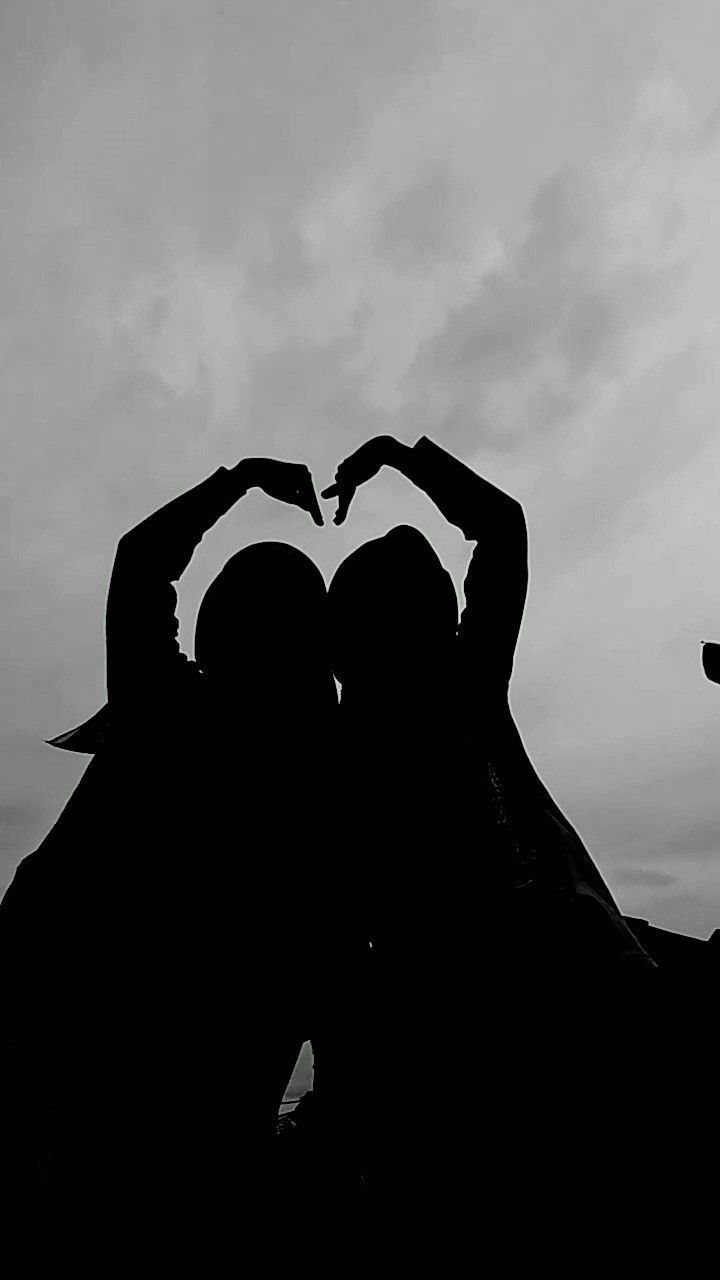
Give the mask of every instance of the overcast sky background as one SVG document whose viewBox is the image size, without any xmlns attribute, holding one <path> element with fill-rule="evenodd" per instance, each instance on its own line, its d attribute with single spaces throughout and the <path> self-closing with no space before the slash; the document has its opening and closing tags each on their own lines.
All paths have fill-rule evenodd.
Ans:
<svg viewBox="0 0 720 1280">
<path fill-rule="evenodd" d="M 4 438 L 0 889 L 50 826 L 86 763 L 42 741 L 88 716 L 104 699 L 103 610 L 115 543 L 124 531 L 177 492 L 248 452 L 308 461 L 320 486 L 330 482 L 337 461 L 372 434 L 430 435 L 523 501 L 531 533 L 531 587 L 512 689 L 514 713 L 536 767 L 584 837 L 625 911 L 703 937 L 720 924 L 720 690 L 702 678 L 699 641 L 720 636 L 720 8 L 714 0 L 349 0 L 3 0 L 0 17 L 2 431 Z M 348 526 L 316 530 L 307 517 L 252 494 L 206 538 L 181 586 L 182 635 L 188 648 L 201 592 L 228 555 L 247 541 L 276 536 L 303 546 L 328 574 L 351 547 L 403 520 L 423 527 L 460 584 L 470 548 L 404 480 L 385 473 L 358 496 Z"/>
</svg>

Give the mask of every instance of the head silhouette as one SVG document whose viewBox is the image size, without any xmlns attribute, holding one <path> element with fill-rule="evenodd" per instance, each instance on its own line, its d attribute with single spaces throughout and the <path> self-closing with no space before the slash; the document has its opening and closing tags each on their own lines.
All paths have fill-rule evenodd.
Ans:
<svg viewBox="0 0 720 1280">
<path fill-rule="evenodd" d="M 457 598 L 452 580 L 425 536 L 411 526 L 398 526 L 382 537 L 369 541 L 350 554 L 338 568 L 329 587 L 330 623 L 333 668 L 346 693 L 346 687 L 413 680 L 420 671 L 429 677 L 431 670 L 446 661 L 449 646 L 456 632 L 458 620 Z"/>
<path fill-rule="evenodd" d="M 311 702 L 326 697 L 336 700 L 330 665 L 327 630 L 327 587 L 319 569 L 307 555 L 291 545 L 278 542 L 264 542 L 247 546 L 232 557 L 211 584 L 201 603 L 195 629 L 195 658 L 215 689 L 227 694 L 239 694 L 244 702 L 293 699 Z"/>
</svg>

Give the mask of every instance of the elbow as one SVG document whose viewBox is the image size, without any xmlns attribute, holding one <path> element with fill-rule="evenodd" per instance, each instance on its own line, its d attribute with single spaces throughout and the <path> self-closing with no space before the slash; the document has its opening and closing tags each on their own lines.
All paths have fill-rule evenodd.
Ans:
<svg viewBox="0 0 720 1280">
<path fill-rule="evenodd" d="M 115 562 L 121 561 L 122 562 L 130 558 L 136 553 L 137 539 L 136 535 L 137 529 L 133 528 L 122 535 L 117 544 L 115 555 Z"/>
<path fill-rule="evenodd" d="M 114 562 L 114 568 L 131 569 L 135 566 L 146 566 L 154 550 L 153 541 L 148 535 L 149 531 L 145 528 L 147 522 L 142 522 L 122 535 L 117 544 Z"/>
<path fill-rule="evenodd" d="M 511 498 L 510 501 L 512 505 L 510 509 L 514 529 L 517 540 L 522 545 L 527 555 L 528 543 L 528 532 L 527 523 L 524 510 L 521 504 L 518 500 Z"/>
<path fill-rule="evenodd" d="M 527 530 L 526 519 L 523 506 L 518 499 L 508 495 L 508 510 L 511 514 L 512 518 L 518 527 Z"/>
<path fill-rule="evenodd" d="M 503 494 L 503 501 L 496 513 L 496 532 L 500 533 L 507 546 L 512 548 L 515 552 L 522 552 L 527 556 L 528 542 L 528 534 L 527 523 L 523 507 L 519 501 L 510 495 Z"/>
<path fill-rule="evenodd" d="M 124 596 L 128 584 L 137 580 L 140 568 L 146 565 L 147 559 L 142 547 L 135 536 L 135 530 L 130 530 L 119 539 L 116 548 L 110 576 L 108 604 L 108 610 L 116 599 Z"/>
</svg>

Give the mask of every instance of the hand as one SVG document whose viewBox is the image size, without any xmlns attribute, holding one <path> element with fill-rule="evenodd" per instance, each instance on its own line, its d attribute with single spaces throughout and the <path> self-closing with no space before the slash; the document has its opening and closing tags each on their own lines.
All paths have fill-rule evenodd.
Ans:
<svg viewBox="0 0 720 1280">
<path fill-rule="evenodd" d="M 306 510 L 317 525 L 322 526 L 324 523 L 310 470 L 306 465 L 272 459 L 259 458 L 245 460 L 240 465 L 243 469 L 248 481 L 248 487 L 260 487 L 268 496 Z"/>
<path fill-rule="evenodd" d="M 720 644 L 713 642 L 702 642 L 703 646 L 702 651 L 702 664 L 705 675 L 711 682 L 720 683 Z"/>
<path fill-rule="evenodd" d="M 339 503 L 333 520 L 336 525 L 342 524 L 346 518 L 350 506 L 358 487 L 376 475 L 383 465 L 391 465 L 400 466 L 401 458 L 408 448 L 391 436 L 379 436 L 365 443 L 337 467 L 335 475 L 335 482 L 320 493 L 323 498 L 337 498 Z"/>
</svg>

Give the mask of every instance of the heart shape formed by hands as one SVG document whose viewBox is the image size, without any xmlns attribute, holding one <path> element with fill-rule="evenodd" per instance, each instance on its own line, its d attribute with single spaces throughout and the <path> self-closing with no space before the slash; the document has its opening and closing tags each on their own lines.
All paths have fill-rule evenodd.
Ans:
<svg viewBox="0 0 720 1280">
<path fill-rule="evenodd" d="M 402 470 L 409 447 L 390 436 L 378 436 L 364 443 L 338 466 L 333 483 L 324 489 L 320 496 L 325 499 L 337 499 L 337 507 L 334 517 L 335 526 L 344 523 L 357 489 L 377 474 L 384 465 L 390 465 Z M 265 458 L 253 458 L 240 464 L 247 487 L 258 486 L 269 496 L 305 510 L 317 525 L 322 526 L 324 521 L 311 473 L 307 465 Z"/>
<path fill-rule="evenodd" d="M 378 436 L 363 444 L 337 467 L 333 483 L 320 493 L 324 499 L 337 499 L 337 507 L 334 518 L 334 524 L 339 525 L 345 521 L 352 501 L 359 486 L 374 477 L 384 465 L 401 466 L 401 460 L 407 452 L 407 447 L 391 436 Z"/>
<path fill-rule="evenodd" d="M 296 506 L 309 513 L 315 524 L 322 526 L 324 522 L 311 473 L 307 465 L 268 458 L 252 458 L 243 460 L 236 469 L 242 476 L 245 491 L 250 488 L 257 487 L 274 499 Z"/>
</svg>

